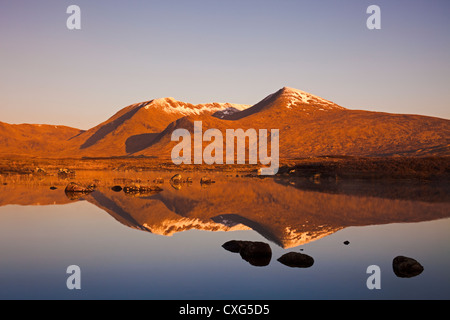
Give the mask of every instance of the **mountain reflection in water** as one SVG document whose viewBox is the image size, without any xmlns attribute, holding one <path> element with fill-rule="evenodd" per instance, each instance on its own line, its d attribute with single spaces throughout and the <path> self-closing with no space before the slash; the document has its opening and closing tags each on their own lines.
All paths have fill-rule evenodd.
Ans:
<svg viewBox="0 0 450 320">
<path fill-rule="evenodd" d="M 170 184 L 170 176 L 163 179 L 158 176 L 158 185 L 164 190 L 157 193 L 131 195 L 111 190 L 114 183 L 111 179 L 98 179 L 100 185 L 94 192 L 76 197 L 69 196 L 64 193 L 64 187 L 69 181 L 59 181 L 58 190 L 50 190 L 49 183 L 44 179 L 37 183 L 9 183 L 1 186 L 0 205 L 14 204 L 34 205 L 66 204 L 75 201 L 87 201 L 102 209 L 121 223 L 129 227 L 165 236 L 192 229 L 211 231 L 228 231 L 253 229 L 267 239 L 283 248 L 290 248 L 319 239 L 349 226 L 361 226 L 405 222 L 415 222 L 432 220 L 450 216 L 450 203 L 448 186 L 444 183 L 435 183 L 419 181 L 385 181 L 381 182 L 359 181 L 328 181 L 317 183 L 305 179 L 239 178 L 222 175 L 213 176 L 216 183 L 206 186 L 200 184 L 201 176 L 191 175 L 192 183 L 183 184 L 178 188 L 172 188 Z M 148 182 L 156 180 L 151 177 L 146 177 Z M 123 182 L 134 180 L 122 179 Z"/>
</svg>

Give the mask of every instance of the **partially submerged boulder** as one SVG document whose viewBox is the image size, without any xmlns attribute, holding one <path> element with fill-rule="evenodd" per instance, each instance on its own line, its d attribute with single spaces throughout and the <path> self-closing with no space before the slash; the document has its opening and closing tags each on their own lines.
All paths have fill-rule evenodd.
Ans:
<svg viewBox="0 0 450 320">
<path fill-rule="evenodd" d="M 393 270 L 397 277 L 405 278 L 409 278 L 414 277 L 422 273 L 424 269 L 422 265 L 418 262 L 415 259 L 403 256 L 398 256 L 393 259 Z"/>
<path fill-rule="evenodd" d="M 248 241 L 242 241 L 236 240 L 232 240 L 223 244 L 222 247 L 226 250 L 235 253 L 239 253 L 242 248 L 244 245 L 244 243 L 250 242 Z"/>
<path fill-rule="evenodd" d="M 242 259 L 248 262 L 254 266 L 265 266 L 269 264 L 271 259 L 272 253 L 270 246 L 266 243 L 262 242 L 232 240 L 223 244 L 222 247 L 230 252 L 239 253 Z"/>
<path fill-rule="evenodd" d="M 115 192 L 119 192 L 122 191 L 122 187 L 119 185 L 115 185 L 117 186 L 114 186 L 110 189 Z"/>
<path fill-rule="evenodd" d="M 205 176 L 201 178 L 200 182 L 203 186 L 205 184 L 208 185 L 214 183 L 215 183 L 215 181 L 208 177 Z"/>
<path fill-rule="evenodd" d="M 170 185 L 177 190 L 180 190 L 183 184 L 192 184 L 193 181 L 192 178 L 188 177 L 184 179 L 182 177 L 180 174 L 175 174 L 170 180 Z"/>
<path fill-rule="evenodd" d="M 94 191 L 94 187 L 90 186 L 87 187 L 75 182 L 71 182 L 66 186 L 65 191 L 66 193 L 70 192 L 71 193 L 90 193 Z"/>
<path fill-rule="evenodd" d="M 173 176 L 170 180 L 170 182 L 174 184 L 178 184 L 181 183 L 182 176 L 179 174 L 177 174 Z"/>
<path fill-rule="evenodd" d="M 134 195 L 143 195 L 160 192 L 164 190 L 158 186 L 150 186 L 135 184 L 133 185 L 128 185 L 124 187 L 123 188 L 124 193 Z"/>
<path fill-rule="evenodd" d="M 302 253 L 292 252 L 290 252 L 285 254 L 278 259 L 276 260 L 283 264 L 290 267 L 301 268 L 307 268 L 311 267 L 314 263 L 314 259 L 310 256 Z"/>
<path fill-rule="evenodd" d="M 82 196 L 90 193 L 94 191 L 95 190 L 91 187 L 87 187 L 78 183 L 72 182 L 66 186 L 65 191 L 66 196 L 71 200 L 77 200 L 81 198 Z"/>
</svg>

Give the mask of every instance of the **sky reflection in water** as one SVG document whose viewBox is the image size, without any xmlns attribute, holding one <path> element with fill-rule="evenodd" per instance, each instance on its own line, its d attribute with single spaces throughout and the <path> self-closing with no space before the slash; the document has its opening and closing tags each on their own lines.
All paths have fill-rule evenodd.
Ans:
<svg viewBox="0 0 450 320">
<path fill-rule="evenodd" d="M 328 186 L 305 188 L 306 181 L 285 182 L 271 180 L 218 178 L 217 183 L 205 189 L 194 180 L 192 186 L 177 190 L 165 184 L 162 193 L 133 197 L 112 191 L 105 186 L 77 201 L 69 201 L 61 188 L 52 192 L 47 185 L 29 187 L 17 185 L 2 189 L 0 215 L 0 298 L 5 299 L 446 299 L 450 298 L 449 211 L 449 203 L 442 189 L 422 189 L 420 202 L 403 195 L 410 194 L 417 198 L 417 192 L 385 192 L 385 196 L 373 188 L 342 186 Z M 230 240 L 248 240 L 268 243 L 272 251 L 271 262 L 265 267 L 252 266 L 237 254 L 224 250 L 221 245 Z M 417 277 L 406 279 L 396 277 L 392 270 L 392 259 L 400 254 L 419 260 L 425 271 Z M 305 253 L 315 258 L 311 268 L 290 268 L 277 261 L 280 256 L 291 251 Z M 82 290 L 72 292 L 66 288 L 66 267 L 73 264 L 79 265 L 82 272 Z M 381 290 L 368 290 L 366 268 L 373 263 L 381 267 Z M 348 239 L 349 245 L 342 244 Z"/>
</svg>

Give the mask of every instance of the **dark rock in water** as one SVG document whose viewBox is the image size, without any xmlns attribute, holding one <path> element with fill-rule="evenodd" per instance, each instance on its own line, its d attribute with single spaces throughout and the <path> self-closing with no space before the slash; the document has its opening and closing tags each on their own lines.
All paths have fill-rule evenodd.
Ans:
<svg viewBox="0 0 450 320">
<path fill-rule="evenodd" d="M 53 186 L 49 188 L 52 190 L 56 190 L 58 188 Z"/>
<path fill-rule="evenodd" d="M 422 265 L 414 259 L 412 258 L 402 256 L 398 256 L 393 259 L 393 270 L 397 277 L 405 278 L 409 278 L 414 277 L 422 273 L 424 269 Z"/>
<path fill-rule="evenodd" d="M 262 242 L 244 241 L 233 240 L 229 241 L 222 245 L 223 248 L 227 250 L 235 253 L 239 253 L 242 258 L 249 263 L 254 266 L 265 266 L 269 264 L 271 259 L 272 253 L 270 246 L 266 243 Z"/>
<path fill-rule="evenodd" d="M 183 185 L 187 184 L 188 186 L 193 183 L 193 182 L 192 178 L 188 177 L 184 179 L 182 177 L 180 174 L 175 174 L 170 180 L 170 185 L 177 190 L 179 190 L 181 189 Z"/>
<path fill-rule="evenodd" d="M 200 181 L 201 184 L 208 184 L 215 183 L 215 181 L 208 177 L 202 177 Z"/>
<path fill-rule="evenodd" d="M 202 177 L 200 181 L 202 188 L 207 188 L 212 184 L 216 182 L 210 178 L 206 177 Z"/>
<path fill-rule="evenodd" d="M 175 184 L 181 183 L 181 178 L 183 177 L 179 174 L 177 174 L 173 176 L 170 180 L 172 183 L 177 183 Z"/>
<path fill-rule="evenodd" d="M 222 247 L 230 252 L 239 253 L 242 247 L 244 242 L 248 242 L 249 241 L 244 241 L 232 240 L 223 244 Z"/>
<path fill-rule="evenodd" d="M 122 191 L 122 187 L 118 185 L 114 186 L 110 189 L 115 192 L 119 192 Z"/>
<path fill-rule="evenodd" d="M 182 176 L 179 174 L 175 174 L 170 180 L 170 184 L 174 189 L 179 190 L 181 189 L 181 182 Z"/>
<path fill-rule="evenodd" d="M 66 196 L 71 200 L 77 200 L 84 196 L 94 191 L 92 188 L 83 186 L 83 185 L 73 182 L 71 182 L 66 186 L 65 191 Z"/>
<path fill-rule="evenodd" d="M 265 266 L 269 264 L 271 259 L 272 253 L 270 247 L 267 243 L 261 242 L 249 242 L 244 245 L 239 252 L 242 258 L 248 262 L 252 265 L 257 266 Z"/>
<path fill-rule="evenodd" d="M 135 184 L 135 185 L 124 186 L 123 191 L 128 195 L 135 195 L 133 196 L 140 195 L 145 195 L 153 193 L 155 193 L 163 191 L 163 189 L 158 186 L 149 186 Z"/>
<path fill-rule="evenodd" d="M 343 242 L 345 245 L 349 245 L 351 243 L 349 241 L 345 241 Z"/>
<path fill-rule="evenodd" d="M 181 190 L 182 187 L 181 183 L 173 183 L 171 180 L 170 184 L 173 188 L 177 190 Z"/>
<path fill-rule="evenodd" d="M 290 252 L 285 254 L 278 259 L 279 262 L 287 266 L 291 267 L 302 268 L 306 268 L 311 267 L 314 263 L 314 259 L 310 256 L 305 254 L 294 252 Z"/>
<path fill-rule="evenodd" d="M 95 190 L 91 187 L 86 187 L 74 182 L 70 182 L 66 187 L 65 192 L 78 193 L 90 193 L 94 191 Z"/>
</svg>

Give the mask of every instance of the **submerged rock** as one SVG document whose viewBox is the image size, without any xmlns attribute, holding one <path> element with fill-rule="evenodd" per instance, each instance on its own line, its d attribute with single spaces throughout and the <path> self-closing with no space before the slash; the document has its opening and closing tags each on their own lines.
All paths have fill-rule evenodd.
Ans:
<svg viewBox="0 0 450 320">
<path fill-rule="evenodd" d="M 209 185 L 210 184 L 215 183 L 215 181 L 210 178 L 205 176 L 206 177 L 202 177 L 200 181 L 200 182 L 202 185 L 205 184 Z"/>
<path fill-rule="evenodd" d="M 110 189 L 115 192 L 119 192 L 122 191 L 122 187 L 118 185 L 114 186 Z"/>
<path fill-rule="evenodd" d="M 307 268 L 311 267 L 314 263 L 314 259 L 310 256 L 302 253 L 292 252 L 290 252 L 285 254 L 278 259 L 276 260 L 283 264 L 290 267 L 301 268 Z"/>
<path fill-rule="evenodd" d="M 80 184 L 73 182 L 71 182 L 66 186 L 65 191 L 66 196 L 71 200 L 77 200 L 81 198 L 82 196 L 90 193 L 94 191 L 94 189 L 90 187 L 86 187 Z"/>
<path fill-rule="evenodd" d="M 398 277 L 405 278 L 409 278 L 414 277 L 422 273 L 424 269 L 422 265 L 418 262 L 415 259 L 403 256 L 398 256 L 393 259 L 393 270 L 396 276 Z"/>
<path fill-rule="evenodd" d="M 160 192 L 164 190 L 158 186 L 149 186 L 134 184 L 136 185 L 130 185 L 123 188 L 124 193 L 131 195 L 143 195 Z"/>
<path fill-rule="evenodd" d="M 181 178 L 183 177 L 179 174 L 175 174 L 170 180 L 170 185 L 177 190 L 180 190 L 183 184 L 192 184 L 193 181 L 192 178 L 188 177 L 184 179 Z"/>
<path fill-rule="evenodd" d="M 179 174 L 177 174 L 173 176 L 170 180 L 171 183 L 177 184 L 181 183 L 181 178 L 183 177 Z"/>
<path fill-rule="evenodd" d="M 254 266 L 265 266 L 269 264 L 271 259 L 272 253 L 270 246 L 267 243 L 261 242 L 231 240 L 222 245 L 223 248 L 231 252 L 238 253 L 240 254 L 241 258 L 248 262 Z"/>
<path fill-rule="evenodd" d="M 80 184 L 74 182 L 70 182 L 66 187 L 65 190 L 66 194 L 67 192 L 74 193 L 90 193 L 94 191 L 95 190 L 91 187 L 93 186 L 86 187 Z"/>
<path fill-rule="evenodd" d="M 226 250 L 235 253 L 239 253 L 245 242 L 249 242 L 248 241 L 244 241 L 232 240 L 223 244 L 222 247 Z"/>
<path fill-rule="evenodd" d="M 170 184 L 174 189 L 179 190 L 183 187 L 182 186 L 181 183 L 174 183 L 170 182 Z"/>
</svg>

